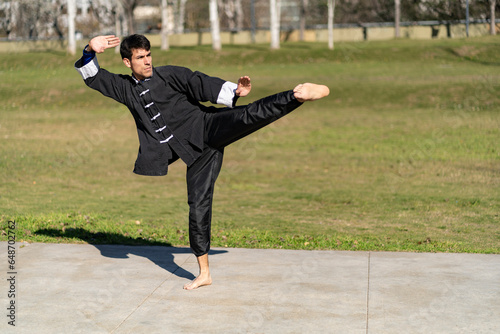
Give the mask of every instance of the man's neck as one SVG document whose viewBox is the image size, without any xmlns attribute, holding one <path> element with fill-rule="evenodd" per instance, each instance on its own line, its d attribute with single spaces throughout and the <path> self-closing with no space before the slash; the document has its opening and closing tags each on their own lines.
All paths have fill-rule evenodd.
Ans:
<svg viewBox="0 0 500 334">
<path fill-rule="evenodd" d="M 135 74 L 132 73 L 132 77 L 136 83 L 144 82 L 149 80 L 151 79 L 153 75 L 149 76 L 151 77 L 145 78 L 144 78 L 141 80 L 136 77 Z"/>
</svg>

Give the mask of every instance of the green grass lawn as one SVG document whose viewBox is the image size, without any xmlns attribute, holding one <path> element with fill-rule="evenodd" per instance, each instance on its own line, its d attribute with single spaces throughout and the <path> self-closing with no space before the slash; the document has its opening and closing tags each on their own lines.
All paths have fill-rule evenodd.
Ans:
<svg viewBox="0 0 500 334">
<path fill-rule="evenodd" d="M 298 83 L 308 81 L 327 84 L 332 92 L 328 98 L 305 105 L 290 115 L 226 149 L 224 166 L 216 186 L 212 232 L 212 246 L 276 248 L 500 253 L 500 37 L 486 37 L 466 40 L 396 41 L 336 44 L 335 51 L 327 50 L 324 44 L 284 43 L 281 50 L 270 51 L 267 45 L 243 46 L 226 46 L 217 54 L 208 47 L 174 48 L 167 53 L 153 48 L 153 60 L 156 65 L 172 64 L 185 66 L 233 81 L 242 75 L 250 75 L 254 88 L 249 98 L 239 99 L 242 104 L 279 91 L 293 88 Z M 109 243 L 151 245 L 188 245 L 185 167 L 180 161 L 172 165 L 167 177 L 145 177 L 132 174 L 138 143 L 134 122 L 126 108 L 86 87 L 73 67 L 75 58 L 62 53 L 3 54 L 0 66 L 0 139 L 0 240 L 7 240 L 8 220 L 16 220 L 16 239 L 30 242 Z M 101 66 L 115 72 L 128 73 L 117 54 L 109 52 L 99 56 Z"/>
</svg>

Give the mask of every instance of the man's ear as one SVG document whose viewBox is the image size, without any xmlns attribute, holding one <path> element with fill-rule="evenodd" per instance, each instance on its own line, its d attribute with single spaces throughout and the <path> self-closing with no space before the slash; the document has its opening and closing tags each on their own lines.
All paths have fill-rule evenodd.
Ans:
<svg viewBox="0 0 500 334">
<path fill-rule="evenodd" d="M 123 58 L 123 60 L 122 58 L 123 62 L 125 65 L 126 66 L 129 68 L 131 68 L 131 63 L 129 59 L 127 58 Z"/>
</svg>

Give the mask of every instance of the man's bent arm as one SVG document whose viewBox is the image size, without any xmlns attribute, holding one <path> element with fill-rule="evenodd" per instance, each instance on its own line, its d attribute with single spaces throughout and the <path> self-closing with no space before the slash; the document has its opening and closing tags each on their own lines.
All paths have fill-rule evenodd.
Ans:
<svg viewBox="0 0 500 334">
<path fill-rule="evenodd" d="M 229 81 L 226 81 L 222 86 L 217 98 L 217 104 L 221 104 L 226 106 L 229 107 L 234 107 L 236 104 L 237 100 L 239 97 L 236 93 L 237 88 L 237 84 L 234 83 Z"/>
<path fill-rule="evenodd" d="M 238 98 L 241 96 L 246 96 L 250 90 L 250 79 L 247 77 L 241 77 L 238 84 L 215 77 L 209 76 L 203 73 L 196 71 L 192 71 L 184 67 L 174 67 L 179 70 L 173 71 L 175 84 L 188 96 L 197 101 L 204 102 L 209 101 L 213 103 L 220 104 L 230 107 L 234 107 Z M 243 79 L 243 83 L 239 82 Z"/>
<path fill-rule="evenodd" d="M 240 77 L 237 84 L 227 81 L 223 85 L 217 99 L 217 104 L 223 104 L 229 107 L 234 107 L 239 97 L 243 97 L 249 95 L 251 88 L 251 84 L 249 76 L 244 76 Z"/>
</svg>

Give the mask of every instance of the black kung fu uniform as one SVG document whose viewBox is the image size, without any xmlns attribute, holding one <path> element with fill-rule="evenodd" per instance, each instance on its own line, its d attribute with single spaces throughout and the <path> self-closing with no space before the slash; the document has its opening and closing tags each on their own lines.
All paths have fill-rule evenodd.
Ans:
<svg viewBox="0 0 500 334">
<path fill-rule="evenodd" d="M 174 66 L 153 67 L 153 76 L 142 81 L 138 81 L 132 76 L 114 74 L 100 68 L 95 55 L 91 61 L 86 63 L 83 57 L 75 63 L 75 67 L 85 81 L 86 85 L 127 106 L 135 120 L 140 145 L 134 172 L 141 175 L 157 176 L 166 175 L 168 171 L 168 165 L 180 157 L 187 165 L 186 181 L 188 190 L 189 218 L 189 232 L 191 249 L 197 257 L 208 253 L 210 246 L 211 214 L 214 185 L 221 168 L 224 147 L 280 118 L 302 104 L 295 99 L 292 90 L 267 97 L 245 106 L 234 107 L 237 98 L 235 91 L 238 85 L 185 68 Z M 220 108 L 205 106 L 199 103 L 208 101 L 215 104 L 224 104 L 228 108 Z"/>
</svg>

